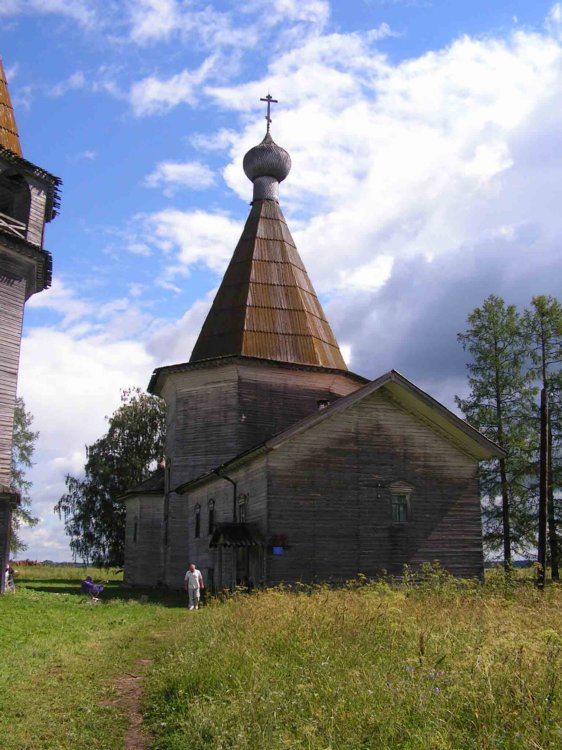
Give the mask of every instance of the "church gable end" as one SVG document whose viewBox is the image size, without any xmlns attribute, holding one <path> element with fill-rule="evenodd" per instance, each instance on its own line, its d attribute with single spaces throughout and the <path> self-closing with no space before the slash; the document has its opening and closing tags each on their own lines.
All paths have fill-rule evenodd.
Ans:
<svg viewBox="0 0 562 750">
<path fill-rule="evenodd" d="M 481 541 L 480 506 L 476 460 L 418 417 L 401 408 L 384 391 L 377 391 L 348 409 L 289 439 L 269 454 L 269 534 L 288 538 L 286 555 L 270 558 L 269 581 L 275 583 L 283 580 L 348 579 L 360 572 L 370 576 L 379 574 L 384 570 L 399 574 L 403 565 L 437 560 L 457 575 L 481 576 L 483 563 Z"/>
</svg>

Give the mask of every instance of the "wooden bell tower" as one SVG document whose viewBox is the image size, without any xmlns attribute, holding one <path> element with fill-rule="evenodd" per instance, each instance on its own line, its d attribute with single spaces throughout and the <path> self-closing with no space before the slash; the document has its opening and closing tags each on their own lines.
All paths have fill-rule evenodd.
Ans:
<svg viewBox="0 0 562 750">
<path fill-rule="evenodd" d="M 0 560 L 1 564 L 0 593 L 4 592 L 6 567 L 9 557 L 11 517 L 20 498 L 10 485 L 13 428 L 24 305 L 30 296 L 50 286 L 52 266 L 51 254 L 43 248 L 44 225 L 57 215 L 61 180 L 23 158 L 5 74 L 0 59 Z"/>
</svg>

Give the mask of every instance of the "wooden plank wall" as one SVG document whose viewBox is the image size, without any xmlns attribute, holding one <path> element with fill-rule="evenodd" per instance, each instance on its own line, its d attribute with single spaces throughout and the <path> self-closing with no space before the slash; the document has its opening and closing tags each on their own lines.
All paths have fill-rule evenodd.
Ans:
<svg viewBox="0 0 562 750">
<path fill-rule="evenodd" d="M 30 212 L 26 237 L 27 241 L 38 246 L 42 246 L 45 220 L 45 211 L 47 195 L 45 190 L 41 183 L 28 176 L 27 179 L 29 186 L 30 184 L 31 198 Z"/>
<path fill-rule="evenodd" d="M 26 284 L 12 260 L 2 254 L 0 249 L 0 483 L 9 485 L 10 479 L 13 421 L 19 364 L 20 347 Z"/>
<path fill-rule="evenodd" d="M 370 576 L 378 575 L 384 570 L 398 574 L 406 562 L 413 565 L 438 560 L 455 575 L 482 576 L 483 561 L 477 462 L 415 416 L 403 410 L 380 391 L 370 397 L 286 443 L 269 456 L 269 535 L 287 535 L 289 547 L 283 557 L 268 557 L 268 584 L 298 580 L 347 580 L 360 572 Z M 411 520 L 404 525 L 392 522 L 390 482 L 403 480 L 414 487 L 411 498 Z"/>
<path fill-rule="evenodd" d="M 328 373 L 320 371 L 304 371 L 251 364 L 227 364 L 221 367 L 191 370 L 169 375 L 162 392 L 167 404 L 166 460 L 169 465 L 171 489 L 214 468 L 316 410 L 318 399 L 334 400 L 360 387 L 360 383 L 345 373 Z M 173 588 L 182 586 L 186 563 L 191 553 L 186 532 L 190 519 L 192 504 L 188 505 L 186 497 L 171 492 L 169 498 L 168 532 L 169 540 L 165 551 L 166 583 Z"/>
<path fill-rule="evenodd" d="M 361 385 L 345 373 L 339 374 L 258 366 L 254 364 L 242 365 L 229 364 L 221 367 L 189 371 L 170 375 L 163 391 L 167 406 L 167 435 L 166 454 L 171 460 L 171 486 L 175 487 L 212 469 L 238 454 L 258 444 L 315 411 L 319 399 L 332 401 L 357 389 Z"/>
<path fill-rule="evenodd" d="M 209 569 L 213 569 L 215 586 L 219 589 L 229 587 L 236 582 L 236 573 L 232 565 L 233 556 L 228 548 L 223 551 L 221 561 L 219 550 L 209 548 L 209 500 L 215 500 L 215 523 L 233 522 L 233 500 L 234 486 L 225 480 L 217 478 L 183 497 L 187 513 L 187 563 L 195 562 L 204 575 L 209 578 Z M 265 538 L 267 534 L 267 479 L 264 469 L 265 457 L 228 474 L 237 484 L 237 497 L 243 494 L 247 495 L 246 508 L 246 522 L 259 528 Z M 199 539 L 195 539 L 195 507 L 199 504 L 201 508 L 201 534 Z M 255 585 L 262 585 L 261 575 L 255 575 Z M 177 496 L 178 501 L 182 496 Z M 186 565 L 183 570 L 185 574 Z"/>
<path fill-rule="evenodd" d="M 125 560 L 125 568 L 124 582 L 131 585 L 154 587 L 164 583 L 163 535 L 164 531 L 164 496 L 142 495 L 129 497 L 126 501 Z M 134 537 L 135 533 L 135 523 L 137 528 L 136 541 Z"/>
</svg>

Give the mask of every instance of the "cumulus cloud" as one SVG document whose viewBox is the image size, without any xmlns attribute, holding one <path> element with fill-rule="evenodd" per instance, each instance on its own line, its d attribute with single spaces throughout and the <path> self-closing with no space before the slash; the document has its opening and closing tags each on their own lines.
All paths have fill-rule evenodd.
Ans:
<svg viewBox="0 0 562 750">
<path fill-rule="evenodd" d="M 171 279 L 179 272 L 188 273 L 191 266 L 204 265 L 218 274 L 223 271 L 241 233 L 242 226 L 239 222 L 223 214 L 200 211 L 186 211 L 170 208 L 151 214 L 136 217 L 135 222 L 146 242 L 164 253 L 171 259 L 166 274 Z"/>
<path fill-rule="evenodd" d="M 208 166 L 197 161 L 182 162 L 164 161 L 157 164 L 155 168 L 144 180 L 144 186 L 151 188 L 164 188 L 164 194 L 170 196 L 179 188 L 187 188 L 195 190 L 204 190 L 215 184 L 215 177 L 213 172 Z"/>
<path fill-rule="evenodd" d="M 178 105 L 184 103 L 192 105 L 196 103 L 198 96 L 198 88 L 211 74 L 217 67 L 218 58 L 214 55 L 206 58 L 200 66 L 194 69 L 186 69 L 177 74 L 164 79 L 153 76 L 146 77 L 132 85 L 129 97 L 134 114 L 138 116 L 161 113 L 165 112 Z"/>
</svg>

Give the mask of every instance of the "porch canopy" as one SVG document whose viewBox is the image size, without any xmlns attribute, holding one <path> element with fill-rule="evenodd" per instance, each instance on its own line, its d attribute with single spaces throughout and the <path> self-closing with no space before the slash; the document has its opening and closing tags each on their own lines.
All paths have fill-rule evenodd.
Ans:
<svg viewBox="0 0 562 750">
<path fill-rule="evenodd" d="M 209 545 L 210 548 L 226 547 L 233 548 L 241 548 L 258 547 L 264 545 L 264 541 L 258 530 L 250 525 L 245 523 L 216 523 Z"/>
</svg>

